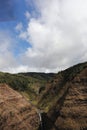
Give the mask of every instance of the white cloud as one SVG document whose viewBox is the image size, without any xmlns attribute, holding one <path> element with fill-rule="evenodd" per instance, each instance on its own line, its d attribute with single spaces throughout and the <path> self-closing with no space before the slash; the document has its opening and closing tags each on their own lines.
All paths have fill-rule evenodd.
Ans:
<svg viewBox="0 0 87 130">
<path fill-rule="evenodd" d="M 27 32 L 25 32 L 21 31 L 19 35 L 19 39 L 20 38 L 23 40 L 27 40 Z"/>
<path fill-rule="evenodd" d="M 39 71 L 52 72 L 52 71 L 57 72 L 57 70 L 60 70 L 70 66 L 77 63 L 87 60 L 87 12 L 87 0 L 61 0 L 36 0 L 37 1 L 33 1 L 35 5 L 33 6 L 36 6 L 37 12 L 39 12 L 39 17 L 30 17 L 30 22 L 29 20 L 28 25 L 25 31 L 20 33 L 20 38 L 27 40 L 28 42 L 32 44 L 32 48 L 28 48 L 25 54 L 22 55 L 21 59 L 23 63 L 31 68 L 36 68 L 35 70 Z"/>
<path fill-rule="evenodd" d="M 20 31 L 21 32 L 23 28 L 23 24 L 21 22 L 17 24 L 15 28 L 17 30 L 15 31 Z"/>
<path fill-rule="evenodd" d="M 32 15 L 28 12 L 30 11 L 26 11 L 25 13 L 25 17 L 29 20 L 31 16 Z"/>
<path fill-rule="evenodd" d="M 4 70 L 5 72 L 8 71 L 6 72 L 10 71 L 8 72 L 13 73 L 26 72 L 36 72 L 37 70 L 37 69 L 32 67 L 30 68 L 26 65 L 18 65 L 20 66 L 13 67 L 9 67 L 9 68 Z M 42 72 L 43 72 L 43 71 L 42 70 Z"/>
<path fill-rule="evenodd" d="M 12 45 L 13 41 L 11 37 L 10 37 L 8 32 L 0 31 L 0 71 L 4 71 L 7 70 L 8 72 L 8 68 L 13 67 L 14 67 L 18 64 L 16 64 L 17 62 L 12 53 L 11 48 L 12 50 Z"/>
</svg>

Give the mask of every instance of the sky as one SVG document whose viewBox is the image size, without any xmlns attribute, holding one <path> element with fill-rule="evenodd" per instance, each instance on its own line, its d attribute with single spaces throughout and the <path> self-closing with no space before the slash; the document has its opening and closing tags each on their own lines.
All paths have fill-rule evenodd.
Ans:
<svg viewBox="0 0 87 130">
<path fill-rule="evenodd" d="M 0 0 L 0 71 L 13 73 L 24 72 L 47 72 L 45 73 L 53 72 L 57 72 L 65 69 L 76 64 L 87 61 L 87 0 L 34 0 Z"/>
</svg>

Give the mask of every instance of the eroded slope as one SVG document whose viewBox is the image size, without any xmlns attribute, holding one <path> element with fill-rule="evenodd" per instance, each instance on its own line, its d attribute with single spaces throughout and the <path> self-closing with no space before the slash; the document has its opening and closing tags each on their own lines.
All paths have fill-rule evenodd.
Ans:
<svg viewBox="0 0 87 130">
<path fill-rule="evenodd" d="M 51 105 L 51 106 L 48 112 L 47 113 L 43 113 L 44 129 L 45 130 L 87 130 L 87 65 L 83 66 L 81 65 L 79 70 L 78 65 L 77 68 L 72 68 L 72 70 L 70 70 L 62 72 L 63 77 L 61 79 L 63 80 L 59 80 L 63 82 L 63 85 L 60 81 L 60 84 L 58 79 L 56 84 L 55 82 L 55 85 L 51 86 L 48 92 L 47 93 L 50 95 L 51 99 L 49 101 Z M 60 85 L 61 89 L 58 89 Z M 46 93 L 44 94 L 48 95 Z M 56 96 L 56 101 L 55 99 Z M 53 96 L 53 100 L 52 98 Z"/>
<path fill-rule="evenodd" d="M 32 130 L 30 129 L 35 130 L 38 128 L 39 122 L 39 118 L 37 112 L 37 110 L 33 107 L 32 106 L 29 102 L 25 100 L 23 96 L 22 96 L 17 92 L 10 88 L 8 85 L 4 84 L 0 84 L 0 130 Z"/>
<path fill-rule="evenodd" d="M 62 106 L 58 116 L 56 119 L 55 124 L 57 127 L 57 128 L 61 129 L 76 130 L 74 129 L 79 130 L 87 130 L 87 69 L 84 69 L 82 72 L 75 77 L 70 85 L 68 92 L 63 103 L 63 106 Z"/>
</svg>

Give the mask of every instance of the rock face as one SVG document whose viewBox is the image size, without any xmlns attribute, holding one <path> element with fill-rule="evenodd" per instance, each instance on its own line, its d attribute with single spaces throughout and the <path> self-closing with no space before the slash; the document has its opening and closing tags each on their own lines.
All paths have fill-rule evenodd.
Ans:
<svg viewBox="0 0 87 130">
<path fill-rule="evenodd" d="M 74 130 L 87 130 L 87 69 L 84 70 L 84 71 L 77 75 L 70 85 L 68 91 L 67 95 L 66 95 L 62 106 L 59 112 L 59 114 L 55 122 L 55 124 L 57 127 L 57 128 L 61 130 L 61 129 Z"/>
<path fill-rule="evenodd" d="M 62 94 L 60 90 L 60 92 L 55 91 L 61 96 L 58 96 L 57 101 L 53 103 L 51 108 L 50 109 L 47 114 L 43 114 L 43 119 L 45 123 L 44 126 L 44 130 L 87 130 L 87 65 L 86 67 L 77 73 L 76 71 L 75 75 L 71 78 L 69 77 L 63 85 L 62 90 Z M 68 73 L 66 70 L 66 74 Z M 71 73 L 68 75 L 71 75 L 72 71 Z M 53 88 L 50 89 L 50 90 L 51 91 Z"/>
<path fill-rule="evenodd" d="M 0 84 L 0 130 L 37 130 L 37 129 L 39 125 L 39 115 L 38 117 L 37 111 L 31 104 L 26 101 L 24 97 L 17 92 L 10 88 L 8 85 L 4 84 Z"/>
</svg>

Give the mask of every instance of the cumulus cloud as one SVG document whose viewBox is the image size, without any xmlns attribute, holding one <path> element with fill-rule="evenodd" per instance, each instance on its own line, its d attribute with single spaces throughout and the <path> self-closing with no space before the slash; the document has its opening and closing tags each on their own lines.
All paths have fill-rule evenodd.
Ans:
<svg viewBox="0 0 87 130">
<path fill-rule="evenodd" d="M 15 28 L 16 31 L 20 31 L 21 32 L 23 28 L 23 24 L 21 22 L 17 24 Z"/>
<path fill-rule="evenodd" d="M 30 11 L 26 11 L 25 13 L 25 17 L 29 20 L 31 16 L 32 15 L 28 12 Z"/>
<path fill-rule="evenodd" d="M 20 33 L 20 38 L 24 38 L 27 42 L 31 43 L 32 47 L 33 48 L 28 48 L 26 52 L 22 55 L 21 60 L 26 65 L 30 67 L 28 68 L 36 68 L 34 69 L 38 71 L 51 72 L 56 72 L 60 70 L 80 62 L 87 60 L 87 12 L 87 0 L 61 0 L 43 0 L 45 1 L 39 0 L 33 0 L 33 3 L 38 13 L 38 17 L 30 17 L 26 30 Z"/>
</svg>

